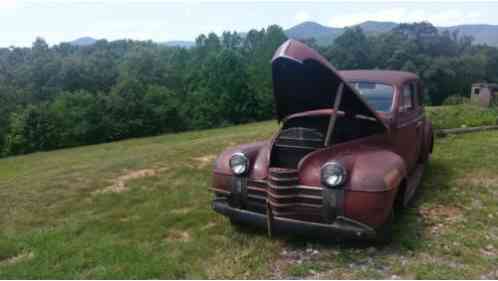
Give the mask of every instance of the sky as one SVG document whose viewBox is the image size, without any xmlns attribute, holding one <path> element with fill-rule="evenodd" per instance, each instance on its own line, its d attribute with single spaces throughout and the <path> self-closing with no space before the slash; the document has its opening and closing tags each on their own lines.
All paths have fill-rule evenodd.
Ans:
<svg viewBox="0 0 498 281">
<path fill-rule="evenodd" d="M 327 26 L 342 27 L 357 24 L 367 20 L 405 22 L 428 21 L 438 26 L 447 26 L 463 24 L 491 24 L 498 25 L 498 2 L 436 2 L 432 1 L 416 2 L 358 2 L 354 1 L 342 2 L 293 2 L 280 1 L 272 2 L 222 2 L 192 1 L 174 2 L 158 0 L 30 0 L 0 0 L 0 46 L 30 46 L 36 37 L 43 37 L 50 45 L 70 41 L 84 36 L 88 36 L 99 39 L 104 38 L 111 40 L 126 38 L 141 40 L 151 40 L 160 42 L 172 40 L 194 40 L 199 34 L 213 32 L 220 33 L 226 30 L 247 31 L 253 28 L 260 29 L 272 24 L 278 24 L 284 28 L 288 28 L 304 21 L 314 21 Z"/>
</svg>

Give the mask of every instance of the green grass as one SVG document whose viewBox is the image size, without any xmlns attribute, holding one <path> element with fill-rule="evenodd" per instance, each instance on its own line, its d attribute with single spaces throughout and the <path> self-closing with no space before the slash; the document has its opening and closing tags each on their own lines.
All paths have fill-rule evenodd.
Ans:
<svg viewBox="0 0 498 281">
<path fill-rule="evenodd" d="M 213 157 L 227 147 L 269 137 L 276 128 L 275 122 L 265 122 L 234 127 L 132 140 L 0 159 L 0 279 L 38 279 L 87 278 L 91 279 L 170 278 L 270 278 L 274 277 L 329 278 L 389 278 L 394 275 L 409 278 L 495 278 L 498 248 L 498 132 L 475 133 L 437 140 L 434 154 L 413 207 L 397 218 L 395 226 L 395 241 L 385 248 L 371 248 L 365 243 L 343 243 L 312 241 L 294 237 L 267 238 L 265 231 L 231 227 L 227 219 L 211 211 L 209 190 Z M 145 170 L 143 177 L 137 176 L 137 171 Z"/>
<path fill-rule="evenodd" d="M 470 104 L 462 104 L 460 105 L 443 106 L 433 107 L 426 107 L 426 111 L 429 118 L 431 119 L 434 129 L 444 129 L 466 127 L 470 127 L 490 125 L 498 125 L 498 108 L 485 108 Z"/>
</svg>

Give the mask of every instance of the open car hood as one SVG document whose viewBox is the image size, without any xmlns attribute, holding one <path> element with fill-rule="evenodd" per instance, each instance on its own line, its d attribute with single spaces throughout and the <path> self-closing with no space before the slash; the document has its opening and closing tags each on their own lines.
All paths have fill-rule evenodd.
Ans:
<svg viewBox="0 0 498 281">
<path fill-rule="evenodd" d="M 273 89 L 278 120 L 281 121 L 292 114 L 321 109 L 332 109 L 339 85 L 344 82 L 342 99 L 338 109 L 348 115 L 365 117 L 378 122 L 381 126 L 386 127 L 384 123 L 377 113 L 368 105 L 356 90 L 345 81 L 331 64 L 317 52 L 300 42 L 290 39 L 280 46 L 277 50 L 272 60 Z"/>
</svg>

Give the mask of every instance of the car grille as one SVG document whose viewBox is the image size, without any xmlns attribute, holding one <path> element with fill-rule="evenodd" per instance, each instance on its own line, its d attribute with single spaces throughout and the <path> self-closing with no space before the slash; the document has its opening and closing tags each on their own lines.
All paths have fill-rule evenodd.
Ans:
<svg viewBox="0 0 498 281">
<path fill-rule="evenodd" d="M 299 185 L 298 173 L 296 169 L 270 168 L 268 180 L 264 181 L 247 180 L 247 206 L 249 209 L 263 213 L 266 212 L 266 204 L 268 203 L 272 209 L 272 213 L 276 216 L 316 222 L 322 222 L 322 187 L 317 187 L 305 186 Z"/>
</svg>

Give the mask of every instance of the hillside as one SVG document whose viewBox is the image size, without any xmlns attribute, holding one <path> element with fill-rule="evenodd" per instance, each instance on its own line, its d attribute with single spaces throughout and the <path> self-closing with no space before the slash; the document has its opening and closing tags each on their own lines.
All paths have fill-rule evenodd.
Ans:
<svg viewBox="0 0 498 281">
<path fill-rule="evenodd" d="M 212 211 L 209 205 L 213 195 L 208 191 L 211 181 L 212 162 L 223 149 L 237 144 L 268 138 L 276 128 L 276 122 L 271 121 L 227 128 L 159 136 L 0 159 L 0 279 L 134 279 L 217 278 L 226 279 L 293 278 L 352 279 L 379 278 L 460 279 L 496 278 L 496 257 L 498 253 L 498 179 L 496 173 L 498 167 L 498 132 L 479 133 L 437 140 L 435 151 L 414 205 L 395 220 L 395 241 L 385 248 L 374 248 L 362 243 L 329 243 L 282 237 L 268 238 L 265 231 L 231 227 L 228 221 Z"/>
<path fill-rule="evenodd" d="M 317 23 L 307 21 L 292 27 L 286 30 L 286 34 L 291 38 L 298 39 L 306 39 L 313 38 L 321 45 L 326 45 L 330 44 L 340 35 L 344 32 L 344 28 L 327 27 Z M 483 44 L 485 43 L 492 46 L 498 46 L 498 26 L 494 25 L 457 25 L 459 26 L 443 27 L 436 27 L 441 31 L 448 30 L 450 31 L 459 30 L 461 35 L 473 36 L 475 39 L 475 43 Z M 372 35 L 387 32 L 391 30 L 399 24 L 392 22 L 367 21 L 358 25 L 362 28 L 365 33 Z"/>
</svg>

